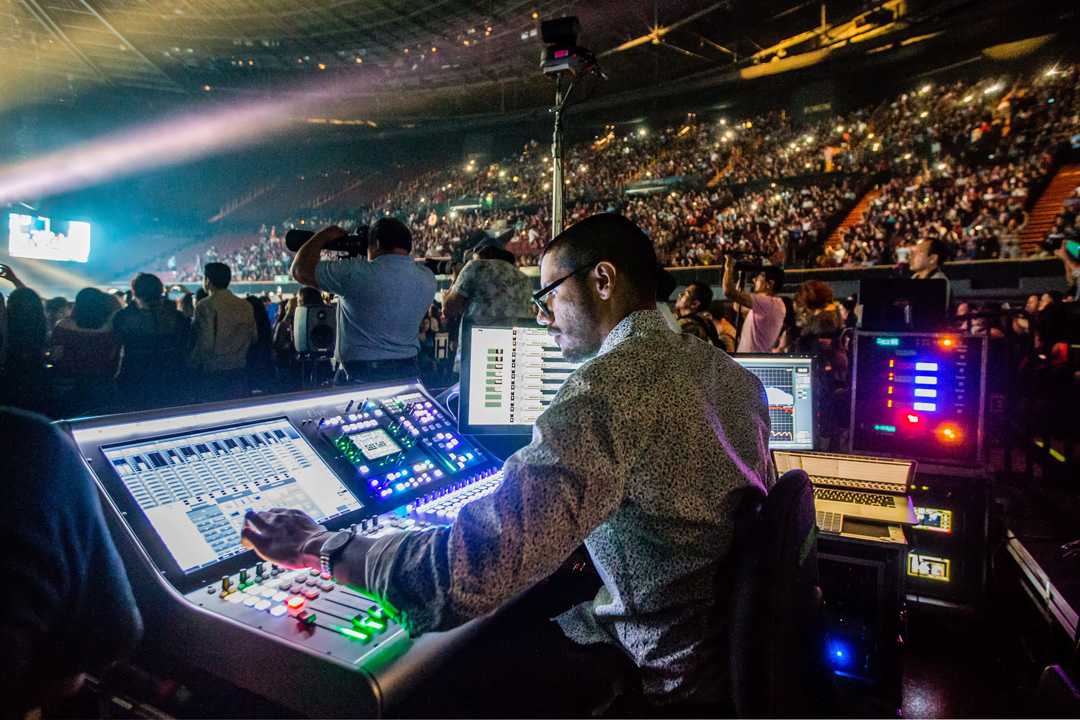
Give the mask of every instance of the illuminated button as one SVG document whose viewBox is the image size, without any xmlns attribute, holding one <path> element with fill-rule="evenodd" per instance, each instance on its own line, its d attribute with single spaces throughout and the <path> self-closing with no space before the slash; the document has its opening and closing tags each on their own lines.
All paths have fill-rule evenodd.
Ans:
<svg viewBox="0 0 1080 720">
<path fill-rule="evenodd" d="M 370 636 L 365 633 L 349 628 L 338 626 L 337 629 L 341 634 L 354 640 L 363 642 L 367 642 L 371 639 Z"/>
<path fill-rule="evenodd" d="M 319 576 L 321 571 L 318 569 L 311 568 L 313 569 L 310 569 L 308 574 L 312 576 Z"/>
<path fill-rule="evenodd" d="M 257 597 L 250 595 L 244 595 L 242 600 L 242 604 L 248 607 L 254 607 L 258 601 Z"/>
<path fill-rule="evenodd" d="M 319 577 L 310 577 L 306 580 L 305 584 L 309 586 L 313 586 L 317 585 L 319 581 Z"/>
<path fill-rule="evenodd" d="M 303 596 L 310 600 L 318 599 L 320 592 L 312 587 L 311 589 L 307 589 L 302 592 Z"/>
<path fill-rule="evenodd" d="M 325 592 L 331 592 L 334 588 L 334 583 L 329 581 L 324 581 L 319 584 L 320 589 Z"/>
<path fill-rule="evenodd" d="M 264 599 L 259 601 L 255 603 L 254 608 L 260 611 L 265 611 L 271 608 L 272 603 L 269 601 Z"/>
<path fill-rule="evenodd" d="M 270 598 L 277 594 L 279 591 L 272 587 L 264 587 L 259 590 L 259 595 L 264 598 Z"/>
<path fill-rule="evenodd" d="M 294 596 L 289 599 L 286 604 L 289 608 L 296 609 L 303 607 L 305 601 L 303 597 Z"/>
<path fill-rule="evenodd" d="M 289 591 L 290 593 L 297 594 L 301 593 L 304 588 L 303 584 L 298 583 L 290 586 Z"/>
<path fill-rule="evenodd" d="M 277 584 L 278 588 L 283 590 L 287 590 L 292 584 L 292 577 L 280 580 Z"/>
<path fill-rule="evenodd" d="M 289 596 L 287 592 L 279 591 L 272 596 L 272 600 L 276 602 L 284 602 Z"/>
<path fill-rule="evenodd" d="M 244 593 L 233 592 L 225 598 L 226 601 L 234 604 L 238 604 L 242 602 L 246 596 Z"/>
<path fill-rule="evenodd" d="M 280 617 L 288 611 L 285 605 L 276 605 L 271 607 L 269 611 L 272 616 L 276 617 Z"/>
</svg>

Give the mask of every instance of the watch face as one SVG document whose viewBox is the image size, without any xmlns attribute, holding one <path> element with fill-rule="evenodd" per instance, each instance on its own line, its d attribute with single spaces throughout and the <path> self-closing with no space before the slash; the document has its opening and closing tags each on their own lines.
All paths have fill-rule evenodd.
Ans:
<svg viewBox="0 0 1080 720">
<path fill-rule="evenodd" d="M 351 538 L 351 533 L 347 531 L 340 531 L 329 538 L 323 545 L 320 551 L 320 555 L 330 555 L 345 546 Z"/>
</svg>

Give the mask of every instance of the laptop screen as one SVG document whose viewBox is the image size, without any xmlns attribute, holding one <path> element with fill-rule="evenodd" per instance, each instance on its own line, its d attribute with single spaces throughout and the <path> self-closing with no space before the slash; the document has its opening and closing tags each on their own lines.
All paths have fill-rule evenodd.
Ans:
<svg viewBox="0 0 1080 720">
<path fill-rule="evenodd" d="M 459 428 L 465 434 L 529 435 L 536 418 L 546 409 L 565 380 L 581 363 L 567 361 L 545 328 L 531 321 L 522 320 L 515 323 L 484 325 L 465 323 L 462 332 L 462 353 Z"/>
<path fill-rule="evenodd" d="M 766 389 L 771 425 L 769 444 L 770 449 L 793 449 L 807 450 L 814 449 L 814 389 L 813 360 L 809 357 L 771 355 L 732 355 L 734 360 L 758 377 Z"/>
</svg>

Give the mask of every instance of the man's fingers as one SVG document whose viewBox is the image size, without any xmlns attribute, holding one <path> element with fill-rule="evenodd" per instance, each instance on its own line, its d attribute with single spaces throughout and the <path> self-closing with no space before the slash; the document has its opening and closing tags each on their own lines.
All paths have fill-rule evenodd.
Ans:
<svg viewBox="0 0 1080 720">
<path fill-rule="evenodd" d="M 255 527 L 261 529 L 268 529 L 271 525 L 270 516 L 273 511 L 267 512 L 263 512 L 252 510 L 250 510 L 245 513 L 245 522 L 250 524 Z"/>
</svg>

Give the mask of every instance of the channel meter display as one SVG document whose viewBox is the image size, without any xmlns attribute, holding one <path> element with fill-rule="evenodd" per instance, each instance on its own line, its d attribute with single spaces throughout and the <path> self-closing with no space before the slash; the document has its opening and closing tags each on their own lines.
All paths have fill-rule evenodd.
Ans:
<svg viewBox="0 0 1080 720">
<path fill-rule="evenodd" d="M 986 350 L 985 337 L 937 333 L 860 333 L 856 341 L 852 409 L 852 450 L 959 464 L 976 464 L 982 456 L 982 415 L 985 384 Z"/>
<path fill-rule="evenodd" d="M 463 432 L 473 434 L 529 434 L 536 419 L 550 404 L 561 386 L 580 363 L 567 361 L 545 328 L 531 322 L 495 326 L 466 324 L 462 360 L 461 403 L 459 426 Z"/>
<path fill-rule="evenodd" d="M 812 358 L 769 355 L 733 355 L 733 359 L 756 376 L 762 383 L 766 392 L 771 426 L 769 448 L 813 450 L 813 424 L 814 420 L 813 397 L 814 396 Z"/>
</svg>

